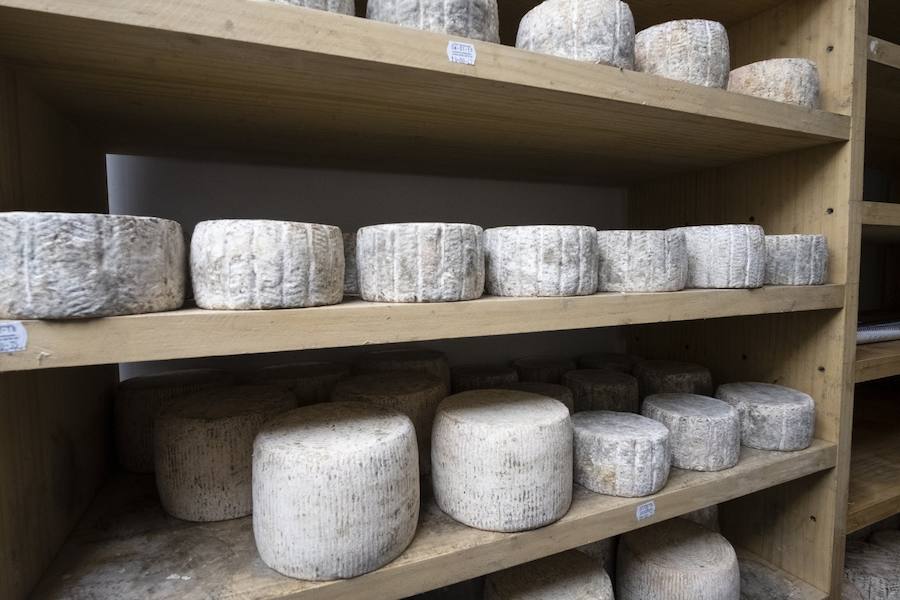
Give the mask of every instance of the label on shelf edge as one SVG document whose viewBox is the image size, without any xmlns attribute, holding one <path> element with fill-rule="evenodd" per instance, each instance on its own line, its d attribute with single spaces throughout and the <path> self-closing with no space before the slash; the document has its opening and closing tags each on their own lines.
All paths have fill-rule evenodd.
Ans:
<svg viewBox="0 0 900 600">
<path fill-rule="evenodd" d="M 655 501 L 650 501 L 636 506 L 635 515 L 637 521 L 641 521 L 653 517 L 655 514 Z"/>
<path fill-rule="evenodd" d="M 22 351 L 26 349 L 28 336 L 27 331 L 22 323 L 18 321 L 0 321 L 0 353 L 9 353 Z"/>
<path fill-rule="evenodd" d="M 461 64 L 474 65 L 477 57 L 476 49 L 472 44 L 454 41 L 448 41 L 447 52 L 448 58 L 450 62 Z"/>
</svg>

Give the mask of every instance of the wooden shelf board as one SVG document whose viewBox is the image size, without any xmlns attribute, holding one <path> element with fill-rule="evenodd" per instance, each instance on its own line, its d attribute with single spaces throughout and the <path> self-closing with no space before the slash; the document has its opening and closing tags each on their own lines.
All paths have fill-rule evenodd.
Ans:
<svg viewBox="0 0 900 600">
<path fill-rule="evenodd" d="M 900 103 L 900 45 L 870 36 L 868 42 L 868 62 L 866 108 L 867 153 L 866 158 L 867 164 L 883 164 L 891 161 L 895 150 L 881 148 L 885 144 L 895 147 L 900 134 L 900 117 L 896 108 Z M 881 145 L 878 140 L 886 140 Z M 868 137 L 874 138 L 869 142 Z"/>
<path fill-rule="evenodd" d="M 868 60 L 896 70 L 900 70 L 900 45 L 875 37 L 870 35 L 868 39 Z"/>
<path fill-rule="evenodd" d="M 900 203 L 876 202 L 863 202 L 862 217 L 862 224 L 868 226 L 900 227 Z"/>
<path fill-rule="evenodd" d="M 805 287 L 771 286 L 753 290 L 690 290 L 666 293 L 607 293 L 567 298 L 509 298 L 485 297 L 475 301 L 426 304 L 385 304 L 351 300 L 334 306 L 266 311 L 227 311 L 190 309 L 168 312 L 75 321 L 23 321 L 29 338 L 25 351 L 0 355 L 0 371 L 9 371 L 195 357 L 233 355 L 296 350 L 579 329 L 647 323 L 840 308 L 843 304 L 844 285 L 831 284 Z"/>
<path fill-rule="evenodd" d="M 256 554 L 250 518 L 207 524 L 193 524 L 165 516 L 157 502 L 152 476 L 119 476 L 102 492 L 36 591 L 36 596 L 99 600 L 125 597 L 194 599 L 215 597 L 251 599 L 298 598 L 308 599 L 401 598 L 536 559 L 767 488 L 833 467 L 836 462 L 836 445 L 816 439 L 809 449 L 791 453 L 767 452 L 743 448 L 741 461 L 735 468 L 714 473 L 673 470 L 666 488 L 652 497 L 632 499 L 598 495 L 577 487 L 571 509 L 561 521 L 537 530 L 507 534 L 474 530 L 453 521 L 429 502 L 424 506 L 416 539 L 402 556 L 382 569 L 351 580 L 313 583 L 290 579 L 267 568 Z M 635 519 L 636 507 L 650 501 L 655 503 L 655 516 L 639 522 Z"/>
<path fill-rule="evenodd" d="M 855 369 L 855 381 L 858 383 L 900 375 L 900 340 L 858 345 L 856 350 Z"/>
</svg>

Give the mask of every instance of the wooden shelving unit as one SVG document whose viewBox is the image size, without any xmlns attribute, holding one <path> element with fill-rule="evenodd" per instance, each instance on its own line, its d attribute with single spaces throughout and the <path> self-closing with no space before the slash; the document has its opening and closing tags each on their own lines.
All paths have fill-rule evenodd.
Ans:
<svg viewBox="0 0 900 600">
<path fill-rule="evenodd" d="M 856 353 L 856 361 L 855 365 L 856 381 L 858 383 L 900 375 L 900 340 L 858 345 Z"/>
</svg>

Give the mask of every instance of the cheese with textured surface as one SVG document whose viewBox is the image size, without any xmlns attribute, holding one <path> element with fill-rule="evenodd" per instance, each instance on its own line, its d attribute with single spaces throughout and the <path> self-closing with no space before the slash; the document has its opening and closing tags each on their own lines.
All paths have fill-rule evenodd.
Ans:
<svg viewBox="0 0 900 600">
<path fill-rule="evenodd" d="M 348 15 L 355 15 L 355 5 L 353 0 L 266 0 L 271 2 L 328 11 Z"/>
<path fill-rule="evenodd" d="M 355 231 L 354 233 L 342 233 L 345 266 L 344 275 L 344 288 L 343 292 L 345 296 L 359 296 L 359 284 L 356 251 L 356 243 L 357 235 Z"/>
<path fill-rule="evenodd" d="M 792 234 L 788 235 L 769 235 L 765 236 L 766 248 L 766 264 L 765 285 L 821 285 L 825 283 L 828 263 L 828 253 L 826 237 L 822 235 L 811 235 Z"/>
<path fill-rule="evenodd" d="M 670 446 L 672 454 L 672 465 L 678 468 L 697 471 L 717 471 L 734 467 L 739 460 L 741 439 L 740 422 L 737 410 L 723 401 L 701 395 L 681 393 L 663 393 L 649 396 L 644 400 L 642 410 L 643 415 L 661 422 L 670 430 Z"/>
<path fill-rule="evenodd" d="M 575 362 L 569 359 L 548 357 L 525 357 L 513 361 L 512 366 L 516 369 L 519 381 L 526 382 L 538 382 L 559 384 L 563 375 L 569 371 L 577 369 Z"/>
<path fill-rule="evenodd" d="M 366 18 L 419 29 L 491 42 L 499 43 L 499 21 L 497 0 L 368 0 Z"/>
<path fill-rule="evenodd" d="M 701 86 L 723 88 L 727 85 L 730 68 L 730 56 L 728 36 L 724 26 L 719 22 L 697 19 L 687 19 L 667 22 L 644 29 L 635 36 L 635 66 L 636 70 Z"/>
<path fill-rule="evenodd" d="M 866 600 L 856 586 L 848 580 L 845 575 L 842 581 L 841 588 L 841 600 Z"/>
<path fill-rule="evenodd" d="M 359 274 L 360 295 L 364 300 L 382 302 L 436 302 L 478 299 L 484 291 L 484 259 L 483 230 L 476 225 L 440 223 L 402 223 L 364 227 L 359 230 L 357 240 L 357 263 Z"/>
<path fill-rule="evenodd" d="M 154 435 L 154 459 L 157 487 L 162 507 L 172 516 L 191 521 L 216 521 L 242 517 L 251 513 L 251 464 L 253 441 L 262 424 L 275 416 L 296 406 L 296 399 L 288 390 L 275 386 L 248 385 L 210 389 L 195 393 L 165 407 L 156 419 Z"/>
<path fill-rule="evenodd" d="M 269 366 L 257 370 L 250 377 L 252 382 L 286 386 L 294 393 L 300 406 L 328 401 L 337 382 L 350 375 L 350 369 L 347 365 L 333 362 L 311 361 Z"/>
<path fill-rule="evenodd" d="M 613 588 L 608 574 L 593 560 L 581 553 L 571 550 L 487 575 L 485 583 L 484 600 L 613 600 Z"/>
<path fill-rule="evenodd" d="M 740 416 L 742 445 L 749 447 L 765 450 L 792 451 L 808 448 L 812 441 L 815 424 L 815 404 L 812 397 L 798 390 L 778 385 L 754 382 L 738 382 L 720 385 L 716 392 L 716 398 L 724 401 L 736 408 Z"/>
<path fill-rule="evenodd" d="M 597 231 L 599 257 L 598 290 L 624 292 L 653 292 L 678 291 L 685 287 L 687 279 L 687 252 L 683 233 L 676 231 L 648 231 L 615 230 L 611 231 Z"/>
<path fill-rule="evenodd" d="M 638 412 L 640 408 L 639 386 L 636 378 L 625 373 L 608 369 L 581 369 L 567 372 L 563 378 L 563 382 L 573 393 L 576 412 L 594 410 L 602 410 L 632 412 Z"/>
<path fill-rule="evenodd" d="M 486 293 L 499 296 L 533 297 L 590 295 L 597 291 L 597 250 L 596 229 L 586 226 L 564 226 L 546 225 L 491 228 L 484 232 L 485 258 L 486 268 L 485 283 Z"/>
<path fill-rule="evenodd" d="M 617 600 L 740 600 L 740 572 L 735 551 L 726 539 L 719 534 L 686 520 L 676 518 L 622 535 L 619 540 L 617 563 Z"/>
<path fill-rule="evenodd" d="M 67 213 L 7 212 L 0 214 L 0 268 L 0 318 L 17 319 L 49 319 L 88 318 L 175 310 L 183 305 L 185 282 L 185 246 L 181 227 L 177 222 L 158 218 L 100 214 Z"/>
<path fill-rule="evenodd" d="M 713 288 L 717 289 L 756 288 L 764 286 L 766 267 L 766 245 L 764 230 L 758 225 L 713 225 L 709 226 L 682 227 L 674 230 L 684 232 L 688 258 L 688 267 L 687 288 Z"/>
<path fill-rule="evenodd" d="M 574 481 L 589 490 L 602 494 L 624 497 L 640 497 L 650 495 L 662 489 L 668 478 L 671 459 L 669 447 L 669 433 L 665 426 L 656 421 L 636 414 L 605 411 L 588 411 L 575 414 L 572 418 L 574 429 Z"/>
<path fill-rule="evenodd" d="M 803 600 L 804 596 L 798 586 L 781 571 L 751 557 L 742 555 L 738 558 L 740 573 L 741 600 Z"/>
<path fill-rule="evenodd" d="M 718 505 L 712 505 L 682 515 L 681 518 L 689 520 L 705 527 L 713 531 L 720 532 Z"/>
<path fill-rule="evenodd" d="M 631 374 L 635 365 L 640 359 L 633 355 L 622 353 L 600 352 L 583 355 L 577 360 L 579 369 L 609 369 Z"/>
<path fill-rule="evenodd" d="M 635 28 L 633 16 L 628 5 L 620 0 L 545 0 L 523 16 L 519 25 L 516 46 L 526 50 L 582 61 L 609 65 L 630 70 L 634 68 L 634 48 Z"/>
<path fill-rule="evenodd" d="M 415 534 L 419 511 L 419 471 L 414 427 L 409 418 L 394 410 L 357 402 L 332 402 L 303 407 L 287 413 L 265 425 L 256 438 L 253 448 L 253 532 L 260 557 L 266 565 L 287 576 L 316 581 L 355 577 L 391 562 L 405 550 Z"/>
<path fill-rule="evenodd" d="M 844 575 L 866 600 L 897 600 L 900 596 L 900 556 L 893 552 L 882 547 L 858 541 L 848 541 L 846 545 L 844 568 Z"/>
<path fill-rule="evenodd" d="M 790 103 L 814 109 L 819 108 L 819 77 L 816 65 L 813 61 L 800 58 L 777 58 L 752 63 L 738 68 L 731 71 L 727 87 L 729 91 L 785 103 Z"/>
<path fill-rule="evenodd" d="M 451 368 L 451 389 L 454 394 L 466 391 L 495 388 L 502 388 L 510 384 L 518 382 L 518 373 L 513 367 L 486 365 L 464 365 Z"/>
<path fill-rule="evenodd" d="M 307 223 L 264 220 L 216 220 L 197 223 L 191 241 L 191 273 L 195 300 L 201 309 L 261 309 L 292 308 L 336 304 L 341 302 L 343 294 L 344 264 L 342 237 L 338 227 Z"/>
<path fill-rule="evenodd" d="M 444 382 L 446 390 L 450 392 L 450 368 L 446 355 L 441 352 L 427 349 L 400 349 L 396 350 L 383 350 L 370 352 L 357 359 L 355 366 L 356 370 L 360 373 L 391 371 L 412 371 L 419 372 L 434 376 Z"/>
<path fill-rule="evenodd" d="M 680 361 L 660 360 L 642 360 L 635 365 L 634 372 L 639 384 L 641 398 L 654 394 L 679 392 L 711 396 L 714 391 L 711 372 L 705 367 L 694 363 Z"/>
<path fill-rule="evenodd" d="M 469 391 L 446 398 L 438 408 L 432 436 L 432 476 L 435 499 L 439 508 L 456 520 L 479 529 L 507 532 L 529 530 L 555 522 L 568 511 L 572 499 L 573 431 L 568 409 L 558 401 L 525 392 L 489 389 Z"/>
<path fill-rule="evenodd" d="M 556 400 L 564 404 L 568 409 L 571 415 L 574 411 L 574 398 L 571 390 L 563 385 L 557 384 L 530 381 L 505 384 L 500 388 L 521 391 L 548 397 Z"/>
<path fill-rule="evenodd" d="M 613 579 L 615 575 L 615 562 L 618 538 L 614 536 L 576 548 L 576 550 L 595 560 Z"/>
</svg>

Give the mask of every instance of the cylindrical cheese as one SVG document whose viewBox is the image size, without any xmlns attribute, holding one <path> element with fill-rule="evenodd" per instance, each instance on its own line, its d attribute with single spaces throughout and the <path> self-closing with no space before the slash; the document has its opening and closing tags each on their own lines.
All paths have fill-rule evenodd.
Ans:
<svg viewBox="0 0 900 600">
<path fill-rule="evenodd" d="M 491 42 L 499 43 L 499 21 L 497 0 L 368 0 L 366 18 L 419 29 Z"/>
<path fill-rule="evenodd" d="M 513 361 L 512 365 L 517 372 L 519 381 L 526 382 L 538 382 L 559 384 L 564 374 L 576 369 L 576 363 L 570 359 L 550 357 L 525 357 Z"/>
<path fill-rule="evenodd" d="M 846 574 L 842 580 L 841 589 L 841 593 L 840 600 L 866 600 L 856 586 L 847 579 Z"/>
<path fill-rule="evenodd" d="M 419 473 L 414 427 L 409 418 L 394 410 L 356 402 L 334 402 L 312 405 L 291 411 L 266 424 L 257 437 L 253 447 L 253 531 L 259 555 L 266 565 L 287 576 L 315 581 L 355 577 L 378 568 L 392 561 L 404 551 L 414 537 L 419 513 Z"/>
<path fill-rule="evenodd" d="M 635 37 L 635 70 L 702 86 L 723 88 L 727 85 L 730 67 L 730 57 L 728 36 L 724 26 L 719 22 L 697 19 L 690 19 L 666 22 L 641 31 Z"/>
<path fill-rule="evenodd" d="M 680 361 L 658 360 L 641 360 L 634 366 L 634 373 L 638 380 L 641 398 L 654 394 L 679 392 L 709 396 L 713 394 L 712 376 L 709 370 L 701 365 Z"/>
<path fill-rule="evenodd" d="M 267 0 L 276 3 L 316 9 L 348 15 L 355 15 L 355 5 L 353 0 Z"/>
<path fill-rule="evenodd" d="M 448 397 L 439 405 L 432 437 L 432 475 L 435 498 L 439 508 L 456 520 L 475 528 L 507 532 L 529 530 L 555 522 L 568 511 L 572 496 L 573 431 L 569 413 L 563 404 L 549 398 L 512 390 L 475 390 Z"/>
<path fill-rule="evenodd" d="M 687 253 L 684 234 L 675 230 L 656 231 L 613 230 L 609 231 L 597 231 L 599 263 L 598 291 L 635 292 L 654 292 L 677 291 L 685 287 L 687 279 Z"/>
<path fill-rule="evenodd" d="M 739 564 L 741 589 L 740 600 L 795 600 L 802 597 L 797 585 L 792 580 L 785 576 L 784 572 L 751 557 L 746 555 L 741 555 L 738 559 Z"/>
<path fill-rule="evenodd" d="M 819 77 L 816 65 L 813 61 L 800 58 L 777 58 L 752 63 L 732 70 L 729 76 L 727 89 L 733 92 L 781 102 L 794 104 L 813 109 L 819 108 Z"/>
<path fill-rule="evenodd" d="M 609 369 L 626 373 L 631 373 L 635 365 L 640 359 L 632 355 L 623 353 L 601 352 L 597 352 L 581 356 L 578 360 L 578 367 L 581 369 Z"/>
<path fill-rule="evenodd" d="M 357 236 L 356 232 L 342 234 L 345 266 L 344 277 L 344 285 L 343 292 L 345 296 L 359 296 L 359 279 L 356 252 L 356 242 Z"/>
<path fill-rule="evenodd" d="M 686 513 L 680 517 L 696 523 L 716 532 L 720 532 L 718 504 L 709 506 Z"/>
<path fill-rule="evenodd" d="M 740 382 L 720 385 L 716 392 L 716 397 L 736 408 L 740 416 L 742 444 L 748 447 L 766 450 L 793 451 L 807 448 L 812 442 L 815 423 L 815 403 L 809 395 L 788 387 L 765 383 L 749 382 Z"/>
<path fill-rule="evenodd" d="M 576 548 L 576 550 L 586 555 L 596 561 L 608 574 L 612 579 L 615 575 L 615 561 L 617 548 L 618 538 L 614 536 Z"/>
<path fill-rule="evenodd" d="M 756 225 L 713 225 L 709 226 L 682 227 L 674 230 L 682 232 L 685 236 L 688 260 L 687 288 L 757 288 L 764 285 L 766 265 L 766 248 L 764 229 Z"/>
<path fill-rule="evenodd" d="M 501 385 L 499 389 L 508 389 L 521 391 L 548 397 L 563 403 L 568 409 L 571 415 L 574 411 L 574 398 L 571 390 L 563 385 L 539 382 L 532 382 L 518 382 Z"/>
<path fill-rule="evenodd" d="M 284 386 L 291 390 L 295 395 L 300 406 L 328 401 L 337 382 L 351 374 L 348 366 L 340 363 L 316 361 L 301 362 L 263 367 L 252 374 L 250 378 L 253 382 Z"/>
<path fill-rule="evenodd" d="M 340 303 L 343 294 L 344 262 L 341 232 L 337 227 L 309 223 L 263 220 L 216 220 L 197 223 L 191 241 L 191 271 L 195 300 L 201 309 L 266 309 L 307 307 Z"/>
<path fill-rule="evenodd" d="M 571 550 L 490 574 L 486 577 L 484 595 L 484 600 L 613 600 L 613 588 L 608 574 L 597 562 L 578 552 Z"/>
<path fill-rule="evenodd" d="M 788 235 L 765 235 L 766 249 L 766 262 L 765 285 L 820 285 L 825 283 L 828 263 L 828 254 L 826 238 L 822 235 L 809 235 L 792 234 Z"/>
<path fill-rule="evenodd" d="M 862 595 L 867 600 L 895 600 L 900 597 L 900 558 L 897 554 L 879 546 L 857 541 L 847 541 L 844 565 L 844 574 L 849 581 Z"/>
<path fill-rule="evenodd" d="M 640 405 L 639 389 L 637 379 L 631 375 L 609 369 L 581 369 L 567 372 L 563 378 L 563 384 L 572 390 L 575 403 L 575 411 L 606 410 L 611 411 L 638 412 Z"/>
<path fill-rule="evenodd" d="M 414 371 L 434 376 L 443 381 L 448 394 L 450 390 L 450 368 L 446 355 L 441 352 L 427 349 L 400 349 L 398 350 L 383 350 L 370 352 L 357 359 L 355 366 L 358 373 L 367 373 L 389 371 Z"/>
<path fill-rule="evenodd" d="M 496 365 L 464 365 L 451 368 L 451 388 L 454 395 L 464 391 L 496 388 L 503 388 L 510 384 L 518 382 L 518 375 L 515 368 Z"/>
<path fill-rule="evenodd" d="M 57 319 L 98 317 L 166 311 L 179 308 L 184 300 L 185 272 L 185 249 L 181 226 L 177 222 L 158 218 L 100 214 L 8 212 L 0 214 L 0 268 L 0 319 Z"/>
</svg>

